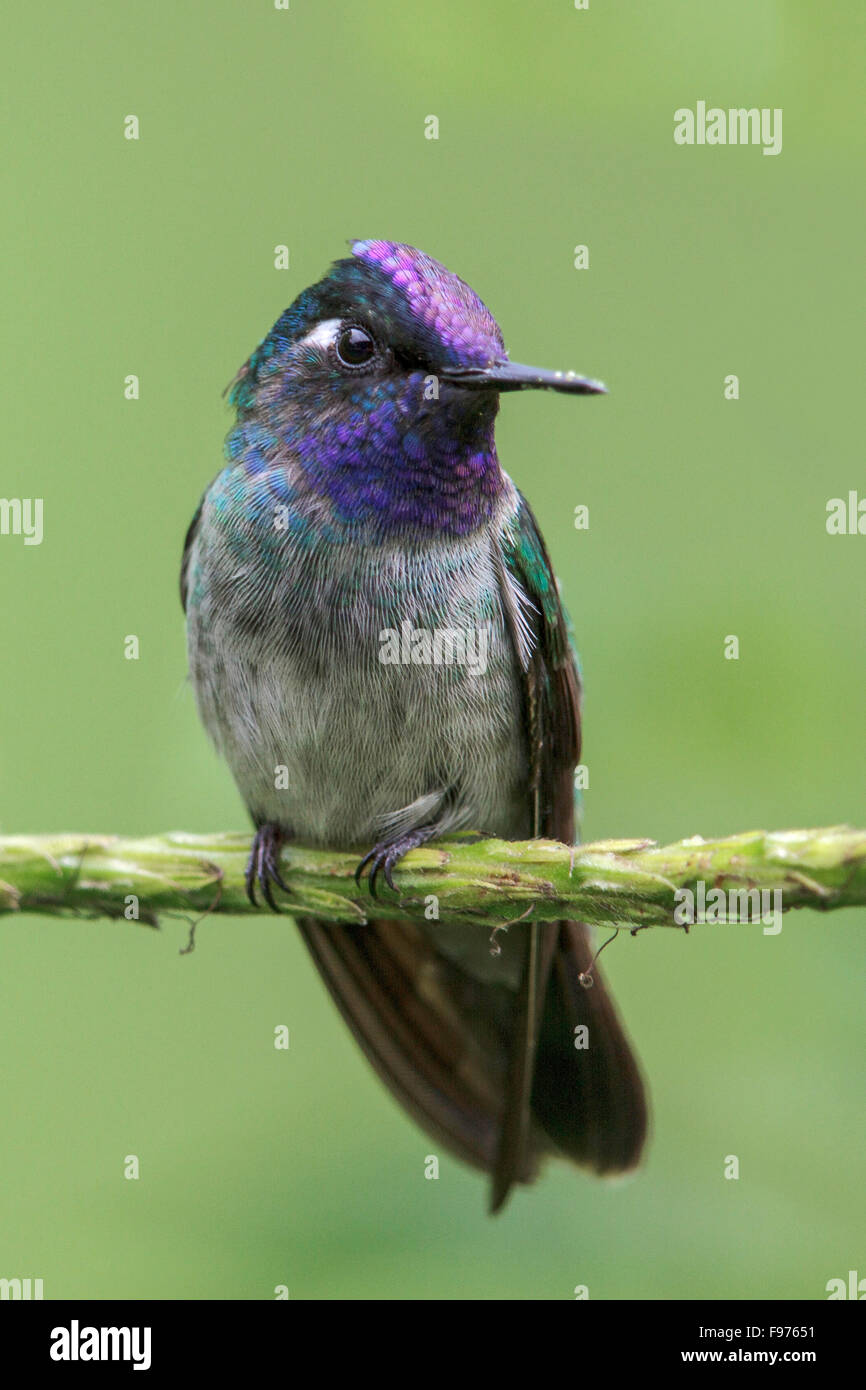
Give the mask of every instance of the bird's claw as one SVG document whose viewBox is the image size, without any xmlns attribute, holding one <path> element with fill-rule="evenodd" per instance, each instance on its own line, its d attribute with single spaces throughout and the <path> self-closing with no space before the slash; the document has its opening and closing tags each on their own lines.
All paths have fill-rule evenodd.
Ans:
<svg viewBox="0 0 866 1390">
<path fill-rule="evenodd" d="M 359 885 L 364 870 L 370 865 L 368 881 L 371 898 L 378 899 L 377 880 L 380 872 L 388 886 L 396 894 L 398 890 L 393 880 L 393 869 L 402 857 L 412 849 L 417 848 L 435 835 L 435 828 L 424 828 L 409 833 L 390 843 L 380 843 L 367 853 L 357 866 L 354 877 Z"/>
<path fill-rule="evenodd" d="M 267 823 L 257 829 L 245 871 L 245 884 L 247 896 L 254 908 L 259 906 L 256 895 L 256 884 L 260 889 L 264 900 L 273 912 L 279 912 L 280 908 L 273 897 L 272 888 L 273 883 L 286 893 L 291 891 L 281 875 L 279 864 L 280 851 L 286 839 L 285 833 L 276 825 Z"/>
</svg>

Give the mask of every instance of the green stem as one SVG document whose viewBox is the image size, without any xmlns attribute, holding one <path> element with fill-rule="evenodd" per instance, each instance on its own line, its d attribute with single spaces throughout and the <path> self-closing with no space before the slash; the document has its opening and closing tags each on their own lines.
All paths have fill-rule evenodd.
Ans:
<svg viewBox="0 0 866 1390">
<path fill-rule="evenodd" d="M 411 920 L 426 916 L 491 927 L 516 919 L 539 920 L 568 917 L 599 925 L 675 926 L 676 890 L 765 890 L 782 894 L 775 904 L 785 911 L 800 907 L 825 909 L 866 905 L 866 831 L 834 826 L 826 829 L 750 832 L 708 842 L 696 837 L 661 847 L 648 840 L 612 840 L 584 844 L 573 850 L 553 841 L 443 840 L 407 854 L 395 872 L 399 897 L 379 881 L 380 901 L 388 916 Z M 137 839 L 72 833 L 0 837 L 0 912 L 26 912 L 55 916 L 120 917 L 155 924 L 161 912 L 244 914 L 254 911 L 245 894 L 244 872 L 251 839 L 245 834 L 194 835 L 179 833 Z M 273 893 L 288 913 L 359 925 L 374 913 L 366 884 L 357 885 L 353 876 L 362 851 L 347 853 L 290 845 L 283 850 L 281 868 L 292 894 Z"/>
</svg>

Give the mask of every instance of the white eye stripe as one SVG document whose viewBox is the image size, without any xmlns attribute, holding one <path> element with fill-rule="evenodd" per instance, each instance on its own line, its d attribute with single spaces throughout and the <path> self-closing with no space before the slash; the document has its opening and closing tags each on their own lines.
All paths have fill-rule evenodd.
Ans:
<svg viewBox="0 0 866 1390">
<path fill-rule="evenodd" d="M 331 319 L 319 322 L 300 342 L 298 346 L 309 346 L 323 348 L 327 348 L 333 345 L 335 341 L 342 322 L 340 319 Z"/>
</svg>

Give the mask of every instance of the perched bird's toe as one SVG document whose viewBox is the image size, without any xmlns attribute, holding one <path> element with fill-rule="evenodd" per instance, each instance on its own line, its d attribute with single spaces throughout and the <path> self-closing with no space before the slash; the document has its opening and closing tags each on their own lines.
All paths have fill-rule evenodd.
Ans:
<svg viewBox="0 0 866 1390">
<path fill-rule="evenodd" d="M 397 894 L 398 890 L 393 880 L 393 870 L 401 858 L 412 849 L 417 848 L 435 836 L 437 832 L 436 827 L 421 827 L 402 836 L 396 841 L 377 844 L 360 862 L 355 872 L 355 880 L 359 883 L 364 870 L 371 865 L 368 880 L 370 894 L 374 899 L 378 897 L 377 888 L 378 877 L 381 872 L 387 885 Z"/>
<path fill-rule="evenodd" d="M 271 823 L 266 823 L 257 829 L 245 871 L 245 886 L 248 899 L 255 908 L 259 906 L 256 894 L 257 885 L 266 904 L 275 912 L 281 911 L 274 898 L 272 888 L 275 883 L 286 894 L 291 891 L 282 876 L 280 869 L 280 852 L 287 836 L 281 828 Z"/>
</svg>

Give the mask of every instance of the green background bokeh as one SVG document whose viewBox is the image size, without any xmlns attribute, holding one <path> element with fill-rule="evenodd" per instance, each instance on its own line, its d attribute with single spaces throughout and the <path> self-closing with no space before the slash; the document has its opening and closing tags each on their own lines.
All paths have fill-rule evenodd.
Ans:
<svg viewBox="0 0 866 1390">
<path fill-rule="evenodd" d="M 183 534 L 202 490 L 218 469 L 229 418 L 219 393 L 284 307 L 359 235 L 418 244 L 468 280 L 494 311 L 515 359 L 588 372 L 609 383 L 608 399 L 507 398 L 499 420 L 500 459 L 533 502 L 578 632 L 585 680 L 586 836 L 720 834 L 757 827 L 864 822 L 864 538 L 827 536 L 826 500 L 866 487 L 860 446 L 863 6 L 673 0 L 576 11 L 568 1 L 434 5 L 293 0 L 289 12 L 224 0 L 117 7 L 86 1 L 20 8 L 7 39 L 6 251 L 3 496 L 44 497 L 44 544 L 0 536 L 2 831 L 241 829 L 245 809 L 198 723 L 189 684 L 176 580 Z M 185 958 L 186 924 L 166 918 L 161 934 L 129 925 L 5 918 L 0 942 L 0 1277 L 43 1277 L 46 1297 L 270 1298 L 281 1283 L 297 1298 L 567 1298 L 583 1283 L 593 1298 L 823 1297 L 827 1279 L 865 1268 L 863 915 L 799 913 L 770 938 L 757 925 L 621 937 L 604 961 L 652 1086 L 655 1131 L 644 1170 L 626 1184 L 603 1185 L 558 1164 L 491 1222 L 482 1179 L 442 1154 L 439 1182 L 424 1181 L 427 1141 L 379 1085 L 339 1018 L 289 921 L 207 920 Z M 784 108 L 783 151 L 675 146 L 672 112 L 696 104 Z M 740 376 L 740 401 L 723 399 L 725 374 Z M 291 270 L 274 270 L 273 247 L 290 246 Z M 124 661 L 123 638 L 138 634 L 141 660 Z M 126 374 L 140 375 L 141 400 L 124 400 Z M 575 244 L 589 244 L 590 269 L 573 269 Z M 739 661 L 722 659 L 726 634 L 740 637 Z M 137 144 L 122 138 L 128 113 L 142 122 Z M 278 1023 L 291 1028 L 289 1052 L 272 1047 Z M 577 504 L 590 506 L 590 531 L 572 527 Z M 140 1156 L 140 1181 L 122 1177 L 129 1153 Z M 423 138 L 426 115 L 439 116 L 439 141 Z M 740 1158 L 739 1181 L 722 1176 L 728 1154 Z"/>
</svg>

